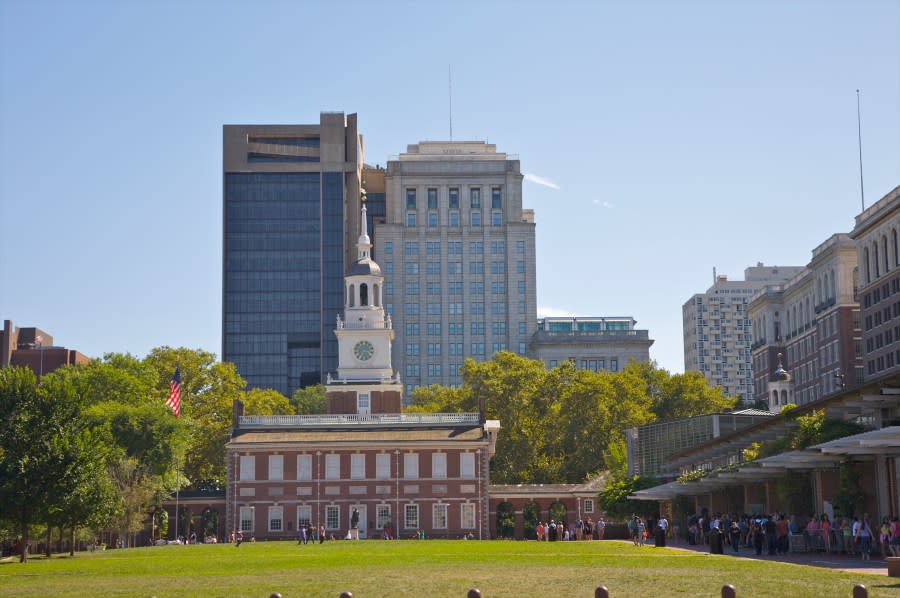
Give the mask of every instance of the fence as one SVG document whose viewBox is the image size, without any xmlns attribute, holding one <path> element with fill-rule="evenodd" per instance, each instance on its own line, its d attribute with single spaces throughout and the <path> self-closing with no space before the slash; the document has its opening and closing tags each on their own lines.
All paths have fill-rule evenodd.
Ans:
<svg viewBox="0 0 900 598">
<path fill-rule="evenodd" d="M 868 598 L 869 594 L 865 586 L 861 584 L 854 585 L 852 593 L 852 598 Z M 733 585 L 727 584 L 721 588 L 721 598 L 737 598 L 736 588 Z M 604 586 L 600 586 L 595 589 L 594 598 L 614 598 L 609 590 Z M 480 590 L 473 588 L 468 591 L 467 598 L 482 598 L 482 594 Z M 340 598 L 353 598 L 352 592 L 344 592 L 340 594 Z M 281 593 L 272 593 L 269 598 L 282 598 Z"/>
</svg>

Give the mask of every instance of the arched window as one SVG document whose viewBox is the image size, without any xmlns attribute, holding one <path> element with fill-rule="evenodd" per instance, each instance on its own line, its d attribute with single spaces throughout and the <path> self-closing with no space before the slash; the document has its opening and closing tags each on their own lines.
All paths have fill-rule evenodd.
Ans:
<svg viewBox="0 0 900 598">
<path fill-rule="evenodd" d="M 830 277 L 830 298 L 836 299 L 836 288 L 835 275 L 834 270 L 831 270 Z"/>
<path fill-rule="evenodd" d="M 350 307 L 355 307 L 355 285 L 350 284 L 348 288 L 348 301 L 347 305 Z"/>
<path fill-rule="evenodd" d="M 377 307 L 381 307 L 381 296 L 380 298 L 381 289 L 380 285 L 374 283 L 373 288 L 373 305 Z"/>
<path fill-rule="evenodd" d="M 772 394 L 772 405 L 769 407 L 772 408 L 778 406 L 778 391 L 773 389 Z"/>
<path fill-rule="evenodd" d="M 825 298 L 823 294 L 823 284 L 821 276 L 817 281 L 817 288 L 816 303 L 818 304 L 823 302 Z M 827 285 L 827 273 L 825 274 L 826 280 Z"/>
<path fill-rule="evenodd" d="M 529 500 L 524 504 L 522 512 L 523 514 L 524 536 L 525 539 L 536 539 L 536 527 L 540 520 L 540 507 L 536 502 Z"/>
<path fill-rule="evenodd" d="M 873 245 L 873 251 L 874 249 L 873 255 L 874 259 L 873 259 L 875 267 L 875 277 L 876 279 L 880 277 L 880 270 L 879 251 L 877 241 Z"/>
<path fill-rule="evenodd" d="M 882 235 L 882 248 L 884 269 L 885 273 L 889 272 L 890 268 L 889 267 L 889 258 L 887 237 Z"/>
<path fill-rule="evenodd" d="M 865 275 L 866 281 L 867 284 L 871 282 L 870 259 L 869 252 L 869 248 L 864 248 Z"/>
<path fill-rule="evenodd" d="M 360 306 L 369 306 L 368 291 L 368 285 L 364 283 L 360 285 Z"/>
<path fill-rule="evenodd" d="M 893 252 L 894 262 L 894 267 L 900 266 L 900 244 L 898 244 L 898 234 L 896 229 L 892 229 L 891 233 L 892 235 Z"/>
</svg>

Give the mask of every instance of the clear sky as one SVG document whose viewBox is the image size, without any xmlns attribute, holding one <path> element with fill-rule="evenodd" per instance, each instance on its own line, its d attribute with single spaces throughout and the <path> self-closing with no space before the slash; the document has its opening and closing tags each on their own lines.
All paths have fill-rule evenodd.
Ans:
<svg viewBox="0 0 900 598">
<path fill-rule="evenodd" d="M 176 2 L 0 0 L 0 318 L 49 331 L 56 342 L 95 357 L 111 351 L 143 354 L 160 344 L 221 351 L 221 125 L 257 123 L 318 123 L 319 111 L 357 112 L 369 164 L 382 164 L 412 143 L 449 137 L 448 65 L 452 65 L 453 138 L 485 140 L 522 159 L 525 206 L 536 210 L 539 314 L 633 316 L 655 341 L 650 356 L 668 370 L 683 371 L 682 303 L 711 285 L 713 269 L 737 279 L 750 264 L 806 265 L 815 246 L 835 232 L 849 232 L 860 206 L 855 89 L 860 89 L 866 206 L 900 184 L 900 4 L 897 0 L 696 2 L 351 2 Z"/>
</svg>

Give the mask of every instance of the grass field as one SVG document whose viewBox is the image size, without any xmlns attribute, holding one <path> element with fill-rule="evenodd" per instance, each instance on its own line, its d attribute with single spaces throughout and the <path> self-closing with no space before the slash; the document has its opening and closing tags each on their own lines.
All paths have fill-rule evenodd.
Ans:
<svg viewBox="0 0 900 598">
<path fill-rule="evenodd" d="M 24 565 L 11 561 L 0 564 L 0 597 L 132 596 L 181 597 L 194 596 L 263 597 L 279 591 L 283 597 L 316 596 L 337 598 L 344 591 L 352 591 L 354 598 L 406 596 L 464 598 L 471 587 L 480 589 L 484 597 L 593 597 L 596 586 L 606 585 L 612 597 L 719 597 L 722 585 L 733 583 L 739 598 L 809 598 L 850 597 L 855 583 L 865 583 L 871 597 L 900 597 L 900 582 L 894 578 L 668 549 L 636 548 L 624 542 L 562 542 L 430 541 L 340 541 L 302 547 L 292 542 L 245 543 L 238 548 L 225 544 L 154 547 L 78 554 L 74 557 L 35 558 Z"/>
</svg>

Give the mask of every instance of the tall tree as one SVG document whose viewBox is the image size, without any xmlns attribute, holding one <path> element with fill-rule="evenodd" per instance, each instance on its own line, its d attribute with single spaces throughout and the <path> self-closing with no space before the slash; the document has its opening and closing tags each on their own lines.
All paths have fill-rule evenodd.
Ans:
<svg viewBox="0 0 900 598">
<path fill-rule="evenodd" d="M 243 401 L 245 414 L 250 415 L 261 415 L 292 414 L 294 411 L 293 407 L 287 397 L 272 389 L 263 389 L 255 388 L 243 392 L 241 400 Z"/>
<path fill-rule="evenodd" d="M 192 421 L 190 446 L 184 465 L 184 472 L 191 483 L 223 485 L 225 481 L 225 446 L 231 426 L 233 400 L 241 398 L 246 383 L 237 373 L 234 364 L 216 361 L 215 354 L 204 351 L 182 348 L 160 347 L 152 350 L 145 360 L 157 373 L 155 385 L 157 400 L 163 401 L 168 392 L 168 388 L 176 367 L 180 367 L 182 386 L 181 397 L 183 417 Z"/>
<path fill-rule="evenodd" d="M 290 400 L 296 414 L 304 415 L 326 414 L 328 406 L 325 386 L 321 384 L 317 384 L 306 387 L 296 389 Z"/>
</svg>

